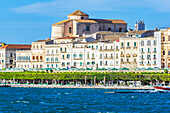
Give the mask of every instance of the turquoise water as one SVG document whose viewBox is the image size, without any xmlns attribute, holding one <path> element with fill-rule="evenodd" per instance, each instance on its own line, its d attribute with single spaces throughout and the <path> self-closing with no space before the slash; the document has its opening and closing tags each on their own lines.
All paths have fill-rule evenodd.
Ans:
<svg viewBox="0 0 170 113">
<path fill-rule="evenodd" d="M 37 88 L 0 88 L 0 112 L 24 112 L 22 113 L 28 112 L 32 112 L 36 113 L 41 112 L 64 112 L 68 113 L 73 112 L 81 112 L 79 113 L 88 112 L 106 112 L 104 113 L 113 112 L 111 113 L 118 112 L 137 112 L 141 113 L 154 112 L 158 113 L 161 112 L 167 113 L 170 112 L 170 93 L 124 93 L 108 94 L 104 92 L 110 91 L 114 91 L 116 90 L 98 89 L 59 89 Z M 118 90 L 121 91 L 128 91 L 126 90 Z"/>
</svg>

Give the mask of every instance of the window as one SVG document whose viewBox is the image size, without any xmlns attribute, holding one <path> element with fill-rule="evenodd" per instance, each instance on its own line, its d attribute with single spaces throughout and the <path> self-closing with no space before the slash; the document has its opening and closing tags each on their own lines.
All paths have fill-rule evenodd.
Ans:
<svg viewBox="0 0 170 113">
<path fill-rule="evenodd" d="M 121 58 L 121 62 L 123 63 L 123 58 Z"/>
<path fill-rule="evenodd" d="M 91 62 L 87 62 L 87 65 L 91 64 L 89 63 Z"/>
<path fill-rule="evenodd" d="M 136 42 L 134 42 L 134 47 L 136 47 Z"/>
<path fill-rule="evenodd" d="M 148 64 L 150 64 L 150 61 L 148 61 Z"/>
<path fill-rule="evenodd" d="M 142 54 L 144 52 L 142 47 L 141 50 Z"/>
<path fill-rule="evenodd" d="M 61 53 L 62 52 L 62 48 L 60 48 Z"/>
<path fill-rule="evenodd" d="M 150 53 L 150 48 L 148 48 L 148 53 Z"/>
<path fill-rule="evenodd" d="M 168 37 L 168 41 L 170 41 L 170 34 Z"/>
<path fill-rule="evenodd" d="M 156 61 L 154 61 L 154 64 L 156 64 Z"/>
<path fill-rule="evenodd" d="M 123 41 L 121 44 L 121 47 L 123 47 Z"/>
<path fill-rule="evenodd" d="M 64 67 L 65 66 L 65 62 L 62 62 L 62 66 Z"/>
<path fill-rule="evenodd" d="M 94 48 L 92 44 L 92 50 Z"/>
<path fill-rule="evenodd" d="M 163 51 L 163 55 L 165 55 L 165 51 Z"/>
<path fill-rule="evenodd" d="M 10 57 L 13 57 L 13 55 L 14 54 L 10 53 Z"/>
<path fill-rule="evenodd" d="M 95 65 L 95 63 L 96 62 L 92 61 L 92 65 Z"/>
<path fill-rule="evenodd" d="M 54 54 L 54 51 L 52 49 L 52 54 Z"/>
<path fill-rule="evenodd" d="M 156 55 L 154 55 L 154 59 L 156 59 Z"/>
<path fill-rule="evenodd" d="M 44 57 L 40 56 L 40 60 L 44 59 L 42 58 Z"/>
<path fill-rule="evenodd" d="M 90 57 L 90 55 L 88 53 L 87 56 L 88 60 Z"/>
<path fill-rule="evenodd" d="M 170 55 L 170 51 L 168 51 L 168 55 Z"/>
<path fill-rule="evenodd" d="M 107 54 L 106 53 L 105 58 L 107 58 Z"/>
<path fill-rule="evenodd" d="M 67 62 L 67 66 L 71 65 L 70 64 L 70 62 Z"/>
<path fill-rule="evenodd" d="M 83 56 L 83 54 L 79 54 L 79 57 L 82 58 Z"/>
<path fill-rule="evenodd" d="M 38 56 L 36 56 L 36 60 L 38 60 Z"/>
<path fill-rule="evenodd" d="M 67 54 L 67 58 L 70 58 L 70 54 Z"/>
<path fill-rule="evenodd" d="M 56 69 L 58 67 L 57 63 L 56 65 Z"/>
<path fill-rule="evenodd" d="M 150 46 L 151 45 L 151 41 L 149 39 L 147 42 L 147 46 Z"/>
<path fill-rule="evenodd" d="M 102 54 L 100 54 L 100 58 L 102 58 Z"/>
<path fill-rule="evenodd" d="M 154 48 L 154 53 L 156 53 L 156 48 Z"/>
<path fill-rule="evenodd" d="M 165 37 L 163 37 L 163 41 L 165 41 Z"/>
<path fill-rule="evenodd" d="M 156 40 L 154 40 L 153 43 L 153 45 L 156 45 Z"/>
<path fill-rule="evenodd" d="M 102 61 L 100 61 L 100 65 L 102 65 Z"/>
<path fill-rule="evenodd" d="M 129 62 L 129 58 L 127 58 L 127 62 Z"/>
<path fill-rule="evenodd" d="M 86 31 L 90 31 L 90 26 L 86 26 Z"/>
<path fill-rule="evenodd" d="M 53 68 L 53 64 L 51 64 L 52 69 Z"/>
<path fill-rule="evenodd" d="M 56 50 L 56 54 L 58 54 L 58 50 Z"/>
<path fill-rule="evenodd" d="M 49 62 L 49 58 L 46 58 L 46 61 Z"/>
<path fill-rule="evenodd" d="M 98 46 L 96 44 L 96 49 L 98 49 Z"/>
<path fill-rule="evenodd" d="M 105 65 L 107 65 L 107 61 L 105 61 Z"/>
<path fill-rule="evenodd" d="M 129 42 L 127 42 L 127 47 L 129 47 Z"/>
<path fill-rule="evenodd" d="M 141 64 L 143 64 L 143 61 L 141 61 Z"/>
<path fill-rule="evenodd" d="M 49 68 L 49 64 L 47 64 L 47 68 Z M 33 67 L 34 69 L 34 64 Z"/>
<path fill-rule="evenodd" d="M 150 55 L 147 55 L 147 59 L 150 60 Z"/>
<path fill-rule="evenodd" d="M 64 60 L 64 55 L 62 57 Z"/>
<path fill-rule="evenodd" d="M 51 62 L 54 62 L 54 58 L 51 58 Z"/>
<path fill-rule="evenodd" d="M 49 54 L 49 50 L 47 50 L 47 54 Z"/>
<path fill-rule="evenodd" d="M 108 28 L 108 31 L 111 31 L 111 28 Z"/>
<path fill-rule="evenodd" d="M 70 26 L 69 28 L 69 33 L 73 32 L 72 31 L 72 28 Z"/>
<path fill-rule="evenodd" d="M 144 46 L 144 41 L 141 41 L 141 46 Z"/>
<path fill-rule="evenodd" d="M 142 54 L 141 59 L 144 59 L 143 55 Z"/>
<path fill-rule="evenodd" d="M 84 17 L 81 17 L 81 19 L 84 19 Z"/>
<path fill-rule="evenodd" d="M 136 58 L 134 58 L 134 62 L 136 62 Z"/>
<path fill-rule="evenodd" d="M 100 46 L 100 50 L 102 50 L 102 46 Z"/>
<path fill-rule="evenodd" d="M 92 53 L 92 58 L 94 58 L 94 53 Z"/>
<path fill-rule="evenodd" d="M 118 50 L 118 46 L 116 46 L 116 50 Z"/>
<path fill-rule="evenodd" d="M 113 54 L 111 54 L 111 58 L 113 58 Z"/>
<path fill-rule="evenodd" d="M 80 66 L 82 66 L 82 62 L 80 62 Z"/>
<path fill-rule="evenodd" d="M 73 54 L 73 57 L 76 58 L 78 56 L 75 54 Z"/>
<path fill-rule="evenodd" d="M 58 58 L 55 58 L 55 62 L 58 62 Z"/>
</svg>

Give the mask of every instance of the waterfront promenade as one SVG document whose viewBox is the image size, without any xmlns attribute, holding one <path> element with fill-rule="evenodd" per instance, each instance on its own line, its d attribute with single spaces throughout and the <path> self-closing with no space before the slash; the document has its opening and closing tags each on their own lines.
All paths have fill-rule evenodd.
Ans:
<svg viewBox="0 0 170 113">
<path fill-rule="evenodd" d="M 101 86 L 103 85 L 99 86 L 92 86 L 86 85 L 88 86 L 84 86 L 80 85 L 82 86 L 68 85 L 39 85 L 35 84 L 37 85 L 34 85 L 30 84 L 32 85 L 28 84 L 29 85 L 21 84 L 12 84 L 11 87 L 17 87 L 30 88 L 34 87 L 35 88 L 72 88 L 76 89 L 74 88 L 87 89 L 121 89 L 136 90 L 150 90 L 155 89 L 151 86 L 142 86 L 138 87 L 130 86 L 115 86 L 117 85 L 113 86 Z"/>
</svg>

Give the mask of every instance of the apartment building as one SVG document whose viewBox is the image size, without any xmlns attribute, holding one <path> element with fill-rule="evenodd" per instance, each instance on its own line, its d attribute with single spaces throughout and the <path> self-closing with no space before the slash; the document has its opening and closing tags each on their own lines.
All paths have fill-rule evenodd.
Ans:
<svg viewBox="0 0 170 113">
<path fill-rule="evenodd" d="M 161 45 L 160 38 L 152 37 L 146 37 L 144 38 L 139 38 L 139 60 L 138 67 L 141 68 L 154 68 L 156 67 L 161 68 Z"/>
<path fill-rule="evenodd" d="M 115 42 L 117 41 L 113 42 L 88 42 L 90 43 L 84 42 L 71 43 L 61 44 L 50 44 L 46 46 L 46 68 L 85 68 L 83 69 L 89 68 L 93 69 L 102 68 L 119 68 L 120 64 L 119 66 L 119 42 Z"/>
<path fill-rule="evenodd" d="M 23 45 L 9 44 L 10 45 L 6 45 L 2 47 L 0 47 L 0 69 L 7 68 L 15 68 L 16 66 L 16 51 L 19 50 L 29 50 L 31 49 L 31 45 Z"/>
<path fill-rule="evenodd" d="M 157 35 L 161 37 L 161 67 L 164 68 L 170 68 L 170 28 L 166 28 L 168 29 L 162 29 L 159 31 L 158 32 L 159 35 Z"/>
<path fill-rule="evenodd" d="M 138 58 L 139 54 L 138 52 L 139 50 L 138 51 L 139 45 L 139 38 L 135 37 L 121 37 L 120 40 L 120 60 L 121 60 L 120 64 L 120 68 L 129 68 L 133 69 L 138 67 L 139 61 L 139 56 Z"/>
</svg>

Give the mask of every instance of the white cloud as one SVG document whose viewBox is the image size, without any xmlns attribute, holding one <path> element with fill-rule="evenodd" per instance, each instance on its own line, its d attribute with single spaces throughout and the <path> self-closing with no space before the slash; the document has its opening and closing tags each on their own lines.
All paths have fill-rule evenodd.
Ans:
<svg viewBox="0 0 170 113">
<path fill-rule="evenodd" d="M 47 15 L 54 15 L 63 16 L 69 13 L 70 13 L 74 10 L 81 9 L 79 10 L 88 11 L 125 11 L 123 12 L 129 11 L 127 12 L 131 11 L 133 12 L 136 10 L 134 9 L 142 8 L 146 8 L 150 10 L 150 11 L 159 12 L 170 12 L 170 4 L 169 0 L 104 0 L 106 1 L 102 0 L 53 0 L 55 1 L 47 2 L 43 2 L 35 3 L 28 5 L 18 7 L 14 8 L 10 8 L 9 10 L 16 13 L 22 13 L 26 14 L 33 13 Z"/>
</svg>

